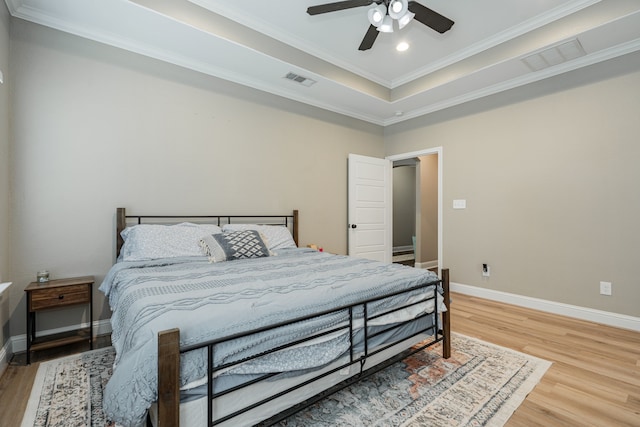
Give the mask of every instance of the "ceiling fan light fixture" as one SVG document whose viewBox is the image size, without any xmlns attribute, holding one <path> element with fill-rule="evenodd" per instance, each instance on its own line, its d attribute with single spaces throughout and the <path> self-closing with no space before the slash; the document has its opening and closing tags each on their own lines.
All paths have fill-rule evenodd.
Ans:
<svg viewBox="0 0 640 427">
<path fill-rule="evenodd" d="M 380 27 L 383 24 L 386 13 L 386 9 L 384 5 L 379 5 L 375 7 L 368 10 L 368 18 L 370 23 L 376 27 Z"/>
<path fill-rule="evenodd" d="M 370 24 L 358 48 L 359 52 L 371 49 L 380 32 L 394 33 L 394 21 L 398 21 L 397 28 L 401 30 L 414 19 L 420 23 L 441 34 L 449 30 L 454 25 L 454 21 L 428 8 L 417 1 L 409 0 L 346 0 L 335 1 L 308 7 L 306 12 L 310 15 L 315 15 L 367 6 L 367 17 Z"/>
<path fill-rule="evenodd" d="M 392 19 L 396 19 L 397 20 L 401 18 L 408 10 L 408 0 L 391 0 L 390 4 L 389 2 L 388 12 Z"/>
<path fill-rule="evenodd" d="M 392 33 L 393 31 L 393 22 L 392 18 L 388 15 L 386 16 L 385 16 L 382 23 L 377 29 L 381 32 L 388 33 Z"/>
<path fill-rule="evenodd" d="M 403 16 L 398 19 L 398 24 L 400 29 L 404 28 L 415 16 L 415 14 L 409 11 L 407 11 Z"/>
</svg>

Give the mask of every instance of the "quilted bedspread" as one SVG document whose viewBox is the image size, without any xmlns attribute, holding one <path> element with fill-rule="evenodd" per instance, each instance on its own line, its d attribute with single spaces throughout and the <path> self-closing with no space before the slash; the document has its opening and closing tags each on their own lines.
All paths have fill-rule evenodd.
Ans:
<svg viewBox="0 0 640 427">
<path fill-rule="evenodd" d="M 157 332 L 176 327 L 181 330 L 181 345 L 195 344 L 316 313 L 336 307 L 386 295 L 410 287 L 439 280 L 437 276 L 429 271 L 393 264 L 386 264 L 364 259 L 328 254 L 306 249 L 283 249 L 271 257 L 211 263 L 204 257 L 177 258 L 132 262 L 119 262 L 110 270 L 99 289 L 107 295 L 112 311 L 112 342 L 117 354 L 113 375 L 105 388 L 103 406 L 108 417 L 124 426 L 144 425 L 147 408 L 157 399 Z M 320 330 L 346 322 L 347 310 L 300 323 L 275 329 L 222 344 L 215 348 L 215 363 L 237 360 Z M 204 351 L 193 351 L 181 357 L 181 386 L 206 376 L 206 355 Z M 315 365 L 297 366 L 290 369 L 310 368 L 330 361 L 319 358 L 305 358 Z M 369 314 L 382 309 L 384 303 L 368 306 Z M 335 352 L 343 352 L 344 348 L 337 346 Z"/>
</svg>

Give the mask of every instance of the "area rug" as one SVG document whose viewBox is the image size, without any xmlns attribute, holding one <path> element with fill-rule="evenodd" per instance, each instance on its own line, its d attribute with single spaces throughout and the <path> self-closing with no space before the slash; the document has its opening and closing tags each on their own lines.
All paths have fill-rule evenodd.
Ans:
<svg viewBox="0 0 640 427">
<path fill-rule="evenodd" d="M 279 425 L 289 427 L 332 426 L 502 426 L 544 375 L 551 363 L 531 356 L 458 334 L 452 334 L 452 358 L 443 360 L 439 344 L 419 352 L 354 385 L 349 387 L 282 421 Z M 42 426 L 112 426 L 102 411 L 102 391 L 111 374 L 114 350 L 110 347 L 41 363 L 39 368 L 21 427 Z"/>
<path fill-rule="evenodd" d="M 550 366 L 551 362 L 459 334 L 452 334 L 452 358 L 443 359 L 440 345 L 418 352 L 358 383 L 336 393 L 283 421 L 279 425 L 288 427 L 371 426 L 385 427 L 390 426 L 414 427 L 431 426 L 503 426 L 518 407 L 539 381 Z"/>
<path fill-rule="evenodd" d="M 102 409 L 102 395 L 104 387 L 111 376 L 115 353 L 111 346 L 41 363 L 38 368 L 25 413 L 22 422 L 22 427 L 41 426 L 78 426 L 111 426 Z"/>
</svg>

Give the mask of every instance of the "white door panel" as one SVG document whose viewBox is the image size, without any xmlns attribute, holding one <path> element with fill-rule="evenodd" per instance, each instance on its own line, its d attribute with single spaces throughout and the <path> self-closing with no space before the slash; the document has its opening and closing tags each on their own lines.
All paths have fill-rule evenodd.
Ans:
<svg viewBox="0 0 640 427">
<path fill-rule="evenodd" d="M 356 213 L 355 223 L 359 226 L 368 225 L 372 225 L 379 224 L 384 222 L 385 212 L 384 208 L 363 208 L 358 209 Z"/>
<path fill-rule="evenodd" d="M 361 258 L 364 258 L 382 262 L 387 262 L 384 256 L 384 252 L 382 251 L 375 250 L 375 251 L 368 252 L 362 251 L 357 256 Z"/>
<path fill-rule="evenodd" d="M 384 192 L 385 190 L 383 186 L 378 186 L 376 187 L 372 186 L 368 186 L 365 184 L 360 184 L 356 189 L 356 200 L 359 202 L 365 203 L 367 202 L 378 203 L 379 201 L 384 199 Z"/>
<path fill-rule="evenodd" d="M 359 179 L 375 181 L 380 182 L 384 182 L 385 165 L 381 164 L 371 163 L 360 158 L 356 166 L 356 173 Z M 360 157 L 366 157 L 364 156 L 357 156 Z M 380 158 L 375 160 L 381 160 Z"/>
<path fill-rule="evenodd" d="M 386 262 L 391 262 L 392 243 L 391 216 L 392 209 L 391 198 L 391 171 L 392 164 L 389 160 L 350 154 L 349 159 L 348 187 L 349 191 L 348 210 L 349 227 L 348 248 L 350 255 Z"/>
<path fill-rule="evenodd" d="M 384 230 L 363 230 L 356 234 L 356 242 L 357 246 L 363 250 L 381 250 L 383 246 L 379 243 L 384 240 Z"/>
</svg>

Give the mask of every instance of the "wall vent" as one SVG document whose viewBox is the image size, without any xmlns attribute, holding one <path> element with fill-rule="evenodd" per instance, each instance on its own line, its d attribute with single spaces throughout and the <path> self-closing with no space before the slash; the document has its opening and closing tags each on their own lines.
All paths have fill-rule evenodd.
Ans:
<svg viewBox="0 0 640 427">
<path fill-rule="evenodd" d="M 285 75 L 286 80 L 287 79 L 296 82 L 303 85 L 307 87 L 309 87 L 316 83 L 316 81 L 312 79 L 296 74 L 292 72 L 290 72 Z"/>
<path fill-rule="evenodd" d="M 587 54 L 577 38 L 554 45 L 549 46 L 521 59 L 532 71 L 537 71 L 569 61 Z"/>
</svg>

